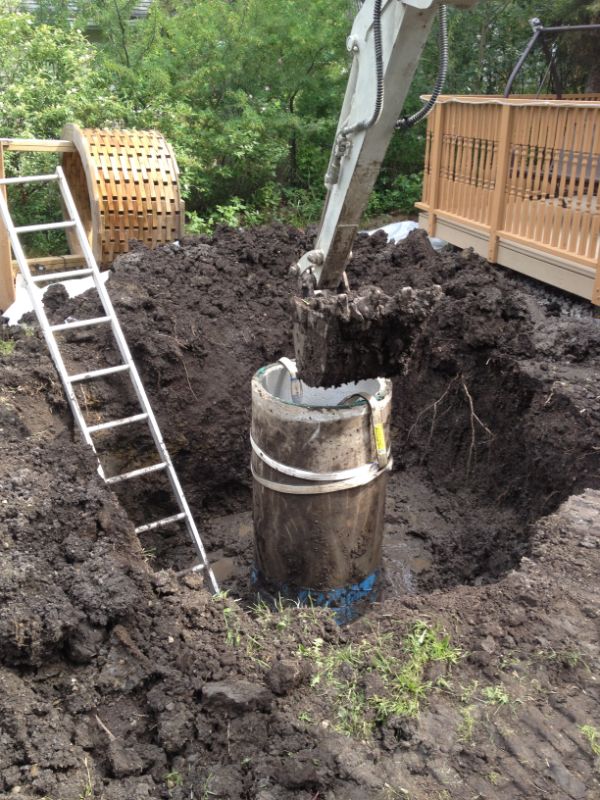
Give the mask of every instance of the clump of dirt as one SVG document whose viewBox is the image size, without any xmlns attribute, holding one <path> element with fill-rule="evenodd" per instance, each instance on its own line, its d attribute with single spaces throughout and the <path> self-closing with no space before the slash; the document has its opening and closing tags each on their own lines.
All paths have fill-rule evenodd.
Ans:
<svg viewBox="0 0 600 800">
<path fill-rule="evenodd" d="M 593 667 L 600 655 L 597 632 L 600 605 L 593 584 L 600 565 L 598 463 L 600 327 L 583 304 L 534 287 L 466 252 L 434 253 L 422 233 L 395 247 L 379 235 L 358 238 L 349 274 L 352 286 L 375 285 L 391 297 L 406 286 L 428 291 L 441 284 L 444 294 L 424 322 L 394 387 L 394 473 L 390 476 L 385 551 L 389 582 L 386 599 L 356 625 L 339 630 L 324 613 L 295 609 L 246 611 L 230 598 L 211 599 L 196 574 L 177 579 L 169 568 L 191 566 L 193 555 L 179 530 L 136 536 L 127 515 L 164 513 L 168 493 L 150 482 L 115 495 L 96 474 L 93 454 L 74 436 L 63 393 L 38 334 L 19 329 L 2 332 L 15 341 L 14 352 L 1 356 L 0 421 L 0 551 L 0 796 L 71 798 L 221 798 L 229 800 L 383 800 L 406 795 L 416 798 L 580 798 L 592 800 L 599 794 L 593 746 L 598 736 L 598 695 Z M 139 249 L 115 263 L 108 286 L 211 557 L 234 568 L 222 587 L 250 596 L 249 382 L 255 369 L 284 355 L 293 356 L 290 303 L 296 288 L 286 270 L 311 245 L 308 235 L 276 225 L 250 232 L 225 229 L 150 252 Z M 108 336 L 81 330 L 62 336 L 70 368 L 76 371 L 119 361 Z M 134 400 L 117 381 L 87 387 L 81 401 L 90 424 L 130 413 Z M 99 315 L 91 297 L 68 300 L 55 289 L 46 302 L 53 321 Z M 121 431 L 117 456 L 99 452 L 111 468 L 135 467 L 140 434 Z"/>
<path fill-rule="evenodd" d="M 358 292 L 352 290 L 338 294 L 319 294 L 304 298 L 295 298 L 294 346 L 299 377 L 311 386 L 334 386 L 371 378 L 396 376 L 407 362 L 414 342 L 433 306 L 442 296 L 441 287 L 436 286 L 415 291 L 410 287 L 405 287 L 391 298 L 375 286 L 366 286 Z"/>
</svg>

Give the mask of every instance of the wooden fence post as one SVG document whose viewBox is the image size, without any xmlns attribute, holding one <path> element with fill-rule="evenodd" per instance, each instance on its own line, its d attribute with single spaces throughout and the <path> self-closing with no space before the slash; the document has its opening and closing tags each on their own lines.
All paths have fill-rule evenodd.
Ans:
<svg viewBox="0 0 600 800">
<path fill-rule="evenodd" d="M 593 291 L 592 293 L 591 302 L 595 305 L 600 306 L 600 256 L 597 260 L 596 268 L 596 272 Z"/>
<path fill-rule="evenodd" d="M 491 263 L 496 261 L 498 252 L 498 232 L 501 228 L 503 222 L 505 209 L 505 190 L 510 166 L 512 106 L 509 102 L 502 106 L 498 142 L 498 147 L 494 190 L 492 198 L 492 207 L 490 217 L 490 226 L 488 248 L 488 259 Z"/>
<path fill-rule="evenodd" d="M 11 249 L 7 230 L 2 221 L 0 219 L 0 309 L 4 311 L 15 301 L 15 287 L 12 266 Z M 4 145 L 0 139 L 0 179 L 5 177 L 4 168 Z M 6 200 L 6 186 L 0 186 L 0 190 Z"/>
<path fill-rule="evenodd" d="M 444 131 L 444 116 L 445 104 L 439 101 L 435 106 L 433 114 L 433 139 L 430 154 L 429 214 L 428 225 L 428 234 L 433 237 L 436 231 L 437 215 L 440 184 L 440 175 L 442 150 Z"/>
</svg>

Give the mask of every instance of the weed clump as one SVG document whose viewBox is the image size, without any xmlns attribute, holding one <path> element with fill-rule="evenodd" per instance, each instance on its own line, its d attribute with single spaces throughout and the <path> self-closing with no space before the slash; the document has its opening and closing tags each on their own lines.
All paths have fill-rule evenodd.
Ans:
<svg viewBox="0 0 600 800">
<path fill-rule="evenodd" d="M 316 670 L 311 682 L 313 687 L 319 687 L 332 697 L 336 729 L 351 736 L 363 739 L 370 737 L 376 726 L 395 716 L 408 718 L 417 716 L 423 703 L 434 688 L 444 686 L 445 678 L 427 679 L 427 668 L 434 663 L 452 665 L 457 663 L 463 653 L 457 648 L 452 646 L 449 637 L 423 622 L 417 622 L 400 642 L 390 633 L 375 632 L 373 637 L 343 646 L 328 645 L 321 639 L 316 639 L 310 647 L 300 647 L 300 654 L 315 663 Z"/>
<path fill-rule="evenodd" d="M 587 724 L 580 727 L 580 729 L 582 734 L 588 742 L 592 752 L 595 756 L 600 757 L 600 731 L 592 725 Z"/>
<path fill-rule="evenodd" d="M 15 346 L 15 341 L 11 340 L 0 339 L 0 357 L 5 356 L 10 356 L 14 352 Z"/>
</svg>

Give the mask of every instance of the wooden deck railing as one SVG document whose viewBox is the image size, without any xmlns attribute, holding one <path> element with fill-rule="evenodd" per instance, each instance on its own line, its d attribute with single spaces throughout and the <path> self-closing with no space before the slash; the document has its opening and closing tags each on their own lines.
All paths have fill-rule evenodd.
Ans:
<svg viewBox="0 0 600 800">
<path fill-rule="evenodd" d="M 557 100 L 548 98 L 442 97 L 429 119 L 423 197 L 417 206 L 421 211 L 421 222 L 432 235 L 437 235 L 459 246 L 470 246 L 490 260 L 525 273 L 600 304 L 600 210 L 598 199 L 600 176 L 600 95 L 579 95 Z"/>
</svg>

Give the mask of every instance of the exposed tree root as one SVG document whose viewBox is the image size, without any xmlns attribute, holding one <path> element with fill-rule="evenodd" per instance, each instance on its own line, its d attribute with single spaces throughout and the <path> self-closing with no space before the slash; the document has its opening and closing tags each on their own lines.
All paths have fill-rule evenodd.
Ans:
<svg viewBox="0 0 600 800">
<path fill-rule="evenodd" d="M 443 393 L 433 402 L 420 411 L 407 433 L 407 440 L 411 438 L 422 419 L 431 412 L 431 419 L 427 444 L 423 450 L 422 463 L 431 447 L 435 430 L 441 418 L 452 409 L 452 401 L 448 402 L 447 406 L 440 414 L 440 406 L 458 384 L 460 388 L 460 394 L 464 396 L 469 409 L 470 444 L 467 456 L 466 469 L 467 477 L 471 474 L 474 453 L 477 443 L 477 428 L 481 429 L 488 435 L 487 444 L 495 436 L 488 426 L 484 423 L 476 412 L 472 395 L 463 374 L 458 374 L 450 380 Z"/>
</svg>

